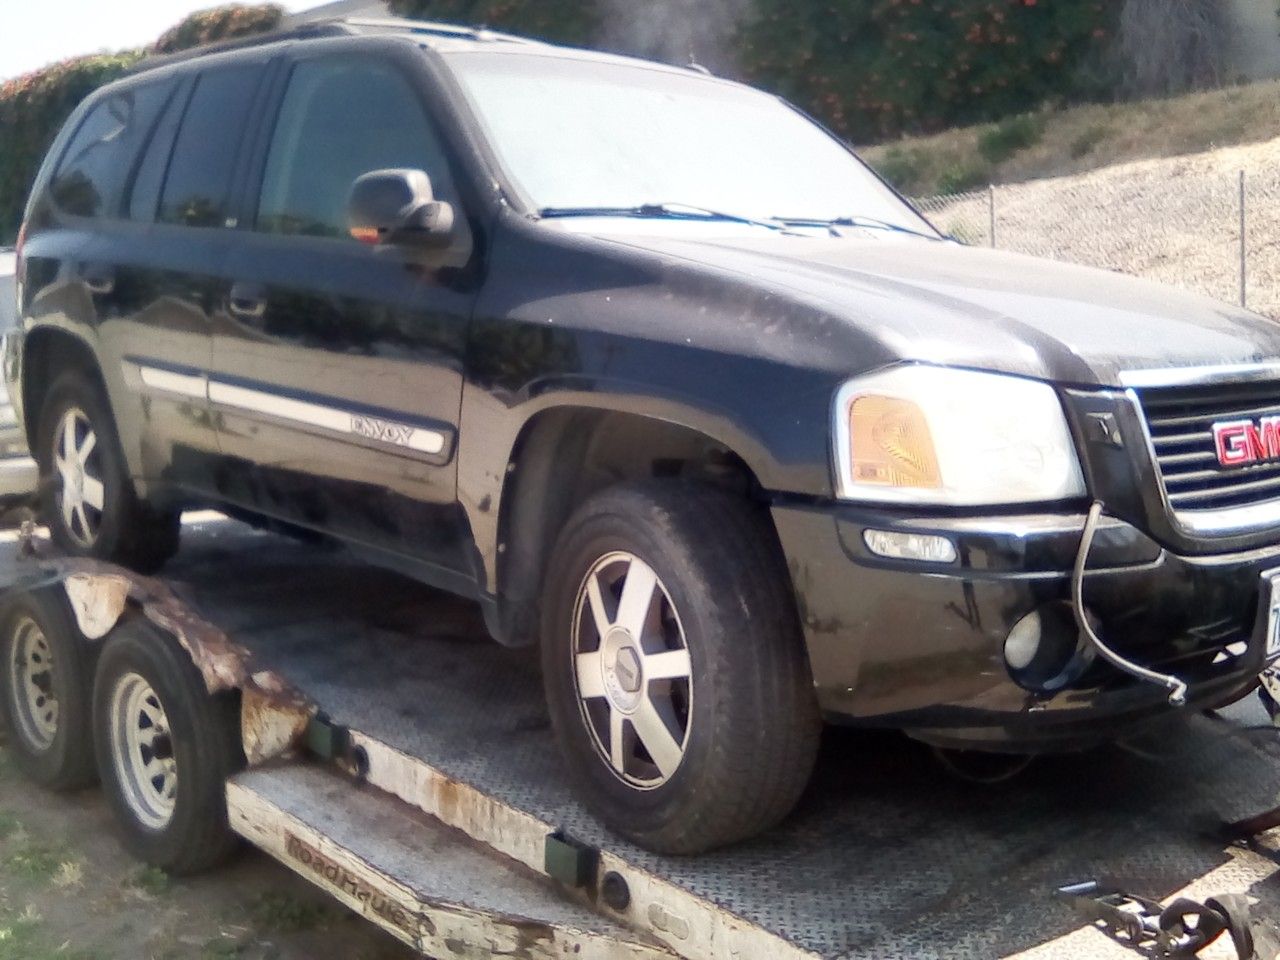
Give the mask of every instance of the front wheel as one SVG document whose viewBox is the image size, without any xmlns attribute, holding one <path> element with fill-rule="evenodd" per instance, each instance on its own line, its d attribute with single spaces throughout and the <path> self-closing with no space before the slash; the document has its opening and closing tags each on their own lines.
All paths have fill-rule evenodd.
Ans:
<svg viewBox="0 0 1280 960">
<path fill-rule="evenodd" d="M 55 542 L 69 553 L 122 563 L 144 573 L 154 572 L 177 550 L 180 525 L 178 512 L 155 510 L 138 498 L 128 473 L 105 395 L 95 377 L 79 369 L 65 371 L 51 387 L 41 412 L 37 451 L 45 518 Z"/>
<path fill-rule="evenodd" d="M 584 801 L 615 831 L 656 852 L 696 854 L 750 837 L 777 823 L 791 811 L 807 784 L 816 756 L 821 726 L 789 578 L 770 525 L 756 505 L 716 490 L 682 483 L 654 482 L 615 487 L 593 497 L 570 519 L 553 550 L 544 601 L 543 666 L 549 706 L 558 740 Z"/>
</svg>

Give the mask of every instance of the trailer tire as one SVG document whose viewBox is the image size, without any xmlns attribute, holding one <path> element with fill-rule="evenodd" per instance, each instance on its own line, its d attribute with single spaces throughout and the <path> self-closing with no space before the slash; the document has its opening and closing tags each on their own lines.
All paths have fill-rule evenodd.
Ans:
<svg viewBox="0 0 1280 960">
<path fill-rule="evenodd" d="M 52 586 L 11 594 L 0 610 L 0 670 L 3 674 L 0 699 L 16 765 L 30 780 L 47 789 L 64 792 L 89 786 L 97 781 L 90 714 L 94 647 L 83 640 L 60 587 Z"/>
<path fill-rule="evenodd" d="M 228 824 L 225 796 L 225 781 L 245 763 L 239 733 L 238 695 L 229 693 L 209 694 L 202 676 L 176 641 L 145 624 L 125 620 L 113 631 L 99 659 L 94 688 L 93 713 L 96 752 L 104 791 L 128 851 L 146 863 L 174 875 L 188 875 L 208 869 L 229 858 L 239 843 Z"/>
<path fill-rule="evenodd" d="M 55 542 L 68 553 L 119 563 L 145 574 L 156 572 L 178 550 L 181 521 L 180 511 L 156 509 L 138 497 L 128 471 L 107 398 L 96 376 L 79 368 L 64 371 L 50 387 L 39 415 L 39 427 L 35 453 L 39 467 L 42 512 Z M 76 479 L 73 500 L 80 506 L 64 510 L 68 482 L 58 466 L 59 459 L 72 465 L 67 469 Z M 69 433 L 74 451 L 69 458 L 64 448 Z"/>
<path fill-rule="evenodd" d="M 654 852 L 691 855 L 747 839 L 778 823 L 794 808 L 812 775 L 822 728 L 788 572 L 768 516 L 753 503 L 710 487 L 670 481 L 648 481 L 609 488 L 585 502 L 566 524 L 552 553 L 544 595 L 542 661 L 548 703 L 555 733 L 581 798 L 609 827 Z"/>
</svg>

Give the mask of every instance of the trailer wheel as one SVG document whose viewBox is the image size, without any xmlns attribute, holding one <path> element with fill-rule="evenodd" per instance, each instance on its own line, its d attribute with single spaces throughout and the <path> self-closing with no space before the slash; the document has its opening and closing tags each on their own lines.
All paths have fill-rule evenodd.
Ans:
<svg viewBox="0 0 1280 960">
<path fill-rule="evenodd" d="M 773 826 L 791 811 L 807 784 L 816 758 L 821 726 L 789 577 L 772 529 L 755 505 L 708 487 L 661 481 L 613 487 L 589 499 L 566 524 L 551 557 L 544 604 L 543 664 L 549 707 L 557 737 L 583 799 L 611 828 L 651 850 L 690 855 L 745 839 Z"/>
<path fill-rule="evenodd" d="M 101 654 L 95 681 L 93 706 L 96 752 L 104 790 L 128 850 L 144 862 L 176 875 L 194 874 L 226 860 L 239 843 L 228 826 L 225 799 L 225 780 L 244 764 L 238 725 L 238 698 L 230 694 L 209 695 L 203 679 L 184 650 L 171 638 L 137 623 L 126 622 L 117 627 Z"/>
<path fill-rule="evenodd" d="M 3 674 L 3 690 L 0 697 L 16 763 L 29 779 L 51 790 L 71 790 L 91 785 L 97 780 L 90 723 L 92 652 L 78 631 L 66 601 L 56 587 L 14 594 L 5 604 L 0 619 L 0 670 Z"/>
<path fill-rule="evenodd" d="M 40 414 L 36 453 L 41 481 L 42 509 L 54 541 L 69 553 L 121 563 L 146 574 L 158 570 L 179 548 L 180 512 L 156 510 L 137 497 L 124 460 L 107 399 L 94 376 L 76 368 L 63 373 L 51 386 Z"/>
</svg>

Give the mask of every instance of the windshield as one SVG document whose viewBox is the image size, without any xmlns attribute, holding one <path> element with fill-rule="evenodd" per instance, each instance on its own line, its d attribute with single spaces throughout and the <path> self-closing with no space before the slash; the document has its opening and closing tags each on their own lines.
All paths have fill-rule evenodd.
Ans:
<svg viewBox="0 0 1280 960">
<path fill-rule="evenodd" d="M 693 208 L 738 219 L 826 222 L 862 218 L 935 236 L 934 232 L 832 136 L 778 99 L 743 86 L 711 78 L 620 62 L 481 52 L 455 52 L 447 55 L 507 172 L 540 210 L 551 214 L 649 211 L 659 216 L 664 206 Z"/>
</svg>

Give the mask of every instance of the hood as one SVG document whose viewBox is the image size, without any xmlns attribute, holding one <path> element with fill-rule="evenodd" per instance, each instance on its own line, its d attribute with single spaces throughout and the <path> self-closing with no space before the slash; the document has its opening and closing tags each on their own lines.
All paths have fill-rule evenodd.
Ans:
<svg viewBox="0 0 1280 960">
<path fill-rule="evenodd" d="M 875 353 L 903 360 L 998 371 L 1069 384 L 1121 386 L 1123 372 L 1268 362 L 1280 359 L 1280 323 L 1203 296 L 1118 274 L 1005 252 L 862 230 L 841 238 L 764 234 L 757 230 L 683 237 L 671 230 L 598 236 L 607 240 L 739 277 L 819 306 L 879 347 Z"/>
</svg>

